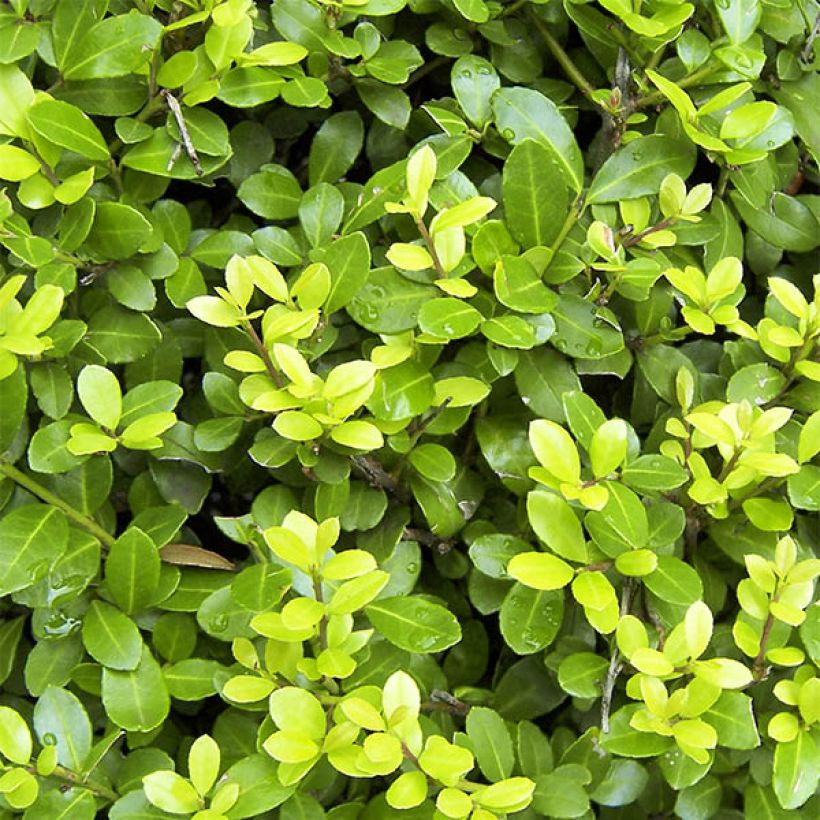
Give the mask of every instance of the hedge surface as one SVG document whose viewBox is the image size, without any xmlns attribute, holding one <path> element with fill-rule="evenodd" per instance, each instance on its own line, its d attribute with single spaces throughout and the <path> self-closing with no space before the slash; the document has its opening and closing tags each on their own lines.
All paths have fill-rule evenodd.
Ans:
<svg viewBox="0 0 820 820">
<path fill-rule="evenodd" d="M 820 500 L 820 362 L 817 0 L 512 0 L 11 0 L 0 8 L 0 464 L 0 820 L 150 820 L 154 818 L 321 820 L 552 818 L 813 818 L 820 814 L 820 610 L 815 599 Z"/>
</svg>

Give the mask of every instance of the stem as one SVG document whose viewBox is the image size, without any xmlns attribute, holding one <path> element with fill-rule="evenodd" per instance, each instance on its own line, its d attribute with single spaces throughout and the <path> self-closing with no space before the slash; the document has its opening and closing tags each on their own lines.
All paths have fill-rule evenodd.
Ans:
<svg viewBox="0 0 820 820">
<path fill-rule="evenodd" d="M 818 13 L 811 31 L 808 36 L 804 47 L 801 52 L 801 58 L 804 63 L 811 63 L 813 55 L 813 48 L 814 42 L 820 34 L 820 13 Z M 806 14 L 801 3 L 799 4 L 800 10 L 805 20 Z M 807 24 L 810 21 L 806 20 Z"/>
<path fill-rule="evenodd" d="M 54 778 L 73 787 L 85 789 L 93 794 L 110 802 L 114 802 L 119 799 L 120 795 L 112 789 L 96 781 L 84 778 L 78 773 L 59 765 L 58 764 L 48 777 Z M 30 766 L 25 768 L 29 773 L 37 777 L 41 777 L 34 766 Z"/>
<path fill-rule="evenodd" d="M 503 9 L 501 16 L 506 17 L 512 14 L 523 6 L 527 4 L 531 0 L 515 0 Z"/>
<path fill-rule="evenodd" d="M 430 712 L 441 711 L 448 713 L 452 715 L 462 717 L 466 716 L 470 709 L 470 705 L 464 702 L 447 692 L 437 689 L 433 689 L 430 694 L 430 700 L 421 704 L 422 711 Z"/>
<path fill-rule="evenodd" d="M 413 85 L 427 75 L 448 62 L 449 58 L 444 56 L 439 56 L 427 61 L 415 71 L 410 76 L 406 82 L 400 87 L 405 90 Z"/>
<path fill-rule="evenodd" d="M 761 637 L 759 651 L 754 661 L 753 668 L 753 675 L 755 680 L 759 681 L 763 679 L 765 672 L 765 655 L 768 641 L 774 621 L 774 617 L 770 611 L 764 625 Z"/>
<path fill-rule="evenodd" d="M 623 667 L 623 663 L 616 643 L 614 647 L 606 677 L 602 688 L 601 709 L 601 731 L 606 735 L 609 731 L 609 720 L 615 684 Z M 620 608 L 620 615 L 622 619 L 628 612 L 635 586 L 635 579 L 627 578 L 624 582 L 621 595 Z"/>
<path fill-rule="evenodd" d="M 676 83 L 679 88 L 683 89 L 698 85 L 704 80 L 716 72 L 715 66 L 706 66 L 688 76 L 683 78 Z M 654 105 L 662 104 L 668 100 L 660 91 L 653 91 L 639 98 L 635 104 L 636 108 L 650 107 Z"/>
<path fill-rule="evenodd" d="M 144 122 L 150 118 L 154 114 L 163 107 L 163 99 L 158 93 L 148 100 L 143 108 L 136 114 L 135 119 L 138 122 Z M 123 141 L 117 138 L 108 145 L 109 153 L 113 155 L 124 147 Z"/>
<path fill-rule="evenodd" d="M 757 497 L 777 488 L 786 481 L 786 477 L 773 477 L 768 479 L 749 492 L 742 496 L 731 500 L 728 505 L 728 511 L 731 512 L 740 508 L 745 501 L 751 498 Z"/>
<path fill-rule="evenodd" d="M 105 530 L 93 519 L 80 513 L 68 503 L 47 489 L 30 477 L 9 463 L 0 461 L 0 475 L 4 475 L 48 504 L 61 510 L 68 518 L 94 536 L 105 546 L 111 548 L 117 539 Z"/>
<path fill-rule="evenodd" d="M 784 396 L 795 380 L 794 370 L 797 363 L 804 360 L 812 355 L 815 342 L 813 338 L 809 337 L 801 347 L 791 354 L 790 359 L 786 366 L 782 372 L 786 379 L 783 386 L 774 397 L 763 406 L 765 410 L 774 405 Z"/>
<path fill-rule="evenodd" d="M 612 568 L 615 562 L 611 561 L 602 561 L 577 568 L 575 569 L 576 574 L 580 574 L 586 572 L 604 572 Z"/>
<path fill-rule="evenodd" d="M 452 539 L 442 539 L 431 532 L 423 529 L 413 528 L 405 528 L 402 537 L 405 540 L 414 541 L 425 546 L 435 549 L 439 554 L 444 555 L 448 553 L 453 549 L 454 543 Z"/>
<path fill-rule="evenodd" d="M 666 44 L 663 44 L 652 54 L 645 67 L 646 69 L 655 70 L 660 63 L 664 54 L 666 48 Z"/>
<path fill-rule="evenodd" d="M 424 240 L 433 262 L 436 273 L 438 278 L 446 278 L 446 272 L 437 253 L 433 239 L 429 231 L 420 215 L 415 221 L 418 229 L 421 235 Z"/>
<path fill-rule="evenodd" d="M 277 388 L 281 388 L 283 386 L 280 375 L 276 369 L 268 351 L 249 319 L 244 319 L 242 323 L 243 328 L 250 337 L 265 365 L 267 373 L 271 378 Z"/>
<path fill-rule="evenodd" d="M 392 474 L 388 472 L 378 460 L 372 456 L 360 455 L 362 456 L 351 456 L 351 463 L 368 481 L 371 486 L 383 490 L 389 494 L 394 496 L 400 501 L 405 502 L 409 500 L 408 494 L 402 489 Z"/>
<path fill-rule="evenodd" d="M 637 234 L 632 235 L 625 238 L 621 244 L 625 247 L 631 247 L 640 243 L 643 239 L 652 234 L 666 229 L 672 225 L 676 221 L 672 218 L 667 218 L 659 222 L 655 225 L 646 228 Z"/>
<path fill-rule="evenodd" d="M 571 230 L 581 217 L 585 209 L 585 205 L 581 201 L 580 195 L 573 203 L 567 216 L 556 238 L 553 242 L 549 249 L 550 257 L 548 265 L 552 262 L 561 245 Z"/>
<path fill-rule="evenodd" d="M 715 194 L 718 198 L 722 198 L 725 194 L 729 177 L 729 168 L 727 165 L 723 165 L 720 171 Z"/>
<path fill-rule="evenodd" d="M 533 21 L 552 55 L 563 71 L 583 95 L 600 106 L 601 104 L 594 100 L 593 96 L 594 88 L 549 30 L 546 24 L 536 16 L 531 16 Z"/>
</svg>

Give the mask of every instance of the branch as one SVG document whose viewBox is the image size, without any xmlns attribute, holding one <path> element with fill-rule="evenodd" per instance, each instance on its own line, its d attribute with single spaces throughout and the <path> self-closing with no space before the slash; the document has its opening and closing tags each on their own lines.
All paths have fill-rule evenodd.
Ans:
<svg viewBox="0 0 820 820">
<path fill-rule="evenodd" d="M 430 694 L 430 701 L 421 704 L 421 709 L 428 712 L 443 711 L 455 716 L 465 717 L 470 710 L 471 706 L 445 691 L 437 689 L 433 689 Z"/>
<path fill-rule="evenodd" d="M 444 555 L 450 552 L 454 546 L 454 541 L 451 539 L 443 539 L 437 536 L 428 530 L 413 528 L 405 528 L 403 535 L 404 540 L 415 541 L 428 547 L 435 549 L 439 554 Z"/>
<path fill-rule="evenodd" d="M 601 709 L 601 731 L 606 735 L 609 731 L 609 720 L 614 689 L 617 679 L 623 667 L 623 663 L 616 643 L 614 647 L 606 677 L 602 688 Z M 635 588 L 635 582 L 633 578 L 627 578 L 623 585 L 620 604 L 620 617 L 625 616 L 629 610 L 633 593 Z"/>
<path fill-rule="evenodd" d="M 593 98 L 594 88 L 549 30 L 546 24 L 538 17 L 533 15 L 531 18 L 553 56 L 569 79 L 573 82 L 581 93 L 597 105 L 601 105 Z"/>
<path fill-rule="evenodd" d="M 280 375 L 276 368 L 264 343 L 256 331 L 249 319 L 245 319 L 242 323 L 243 328 L 251 339 L 264 363 L 267 372 L 277 388 L 282 388 L 283 386 Z"/>
<path fill-rule="evenodd" d="M 434 267 L 438 278 L 446 278 L 447 275 L 436 249 L 434 241 L 430 233 L 421 216 L 416 220 L 416 225 L 426 245 L 428 251 L 433 261 Z"/>
<path fill-rule="evenodd" d="M 352 456 L 351 461 L 353 465 L 367 480 L 372 487 L 383 490 L 405 502 L 409 500 L 409 496 L 398 483 L 395 477 L 389 473 L 379 461 L 372 456 Z"/>
<path fill-rule="evenodd" d="M 106 547 L 111 548 L 117 539 L 105 530 L 93 519 L 79 512 L 67 502 L 9 463 L 0 461 L 0 475 L 4 475 L 21 487 L 32 493 L 46 503 L 61 510 L 68 518 L 94 536 Z"/>
<path fill-rule="evenodd" d="M 764 625 L 761 637 L 759 651 L 754 661 L 753 668 L 753 675 L 755 680 L 759 681 L 763 679 L 765 674 L 765 657 L 768 641 L 774 622 L 774 617 L 770 611 Z"/>
</svg>

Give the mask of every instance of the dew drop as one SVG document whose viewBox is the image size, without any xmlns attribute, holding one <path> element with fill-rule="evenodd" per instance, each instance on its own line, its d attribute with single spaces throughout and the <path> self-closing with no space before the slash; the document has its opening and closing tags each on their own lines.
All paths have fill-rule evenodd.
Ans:
<svg viewBox="0 0 820 820">
<path fill-rule="evenodd" d="M 224 614 L 219 614 L 212 619 L 209 623 L 209 631 L 216 633 L 225 632 L 228 626 L 228 617 Z"/>
<path fill-rule="evenodd" d="M 43 735 L 42 740 L 42 744 L 46 746 L 53 746 L 57 744 L 57 740 L 56 736 L 52 733 L 48 732 Z"/>
<path fill-rule="evenodd" d="M 514 131 L 510 128 L 506 128 L 502 130 L 502 136 L 506 141 L 511 142 L 515 139 L 515 135 Z"/>
</svg>

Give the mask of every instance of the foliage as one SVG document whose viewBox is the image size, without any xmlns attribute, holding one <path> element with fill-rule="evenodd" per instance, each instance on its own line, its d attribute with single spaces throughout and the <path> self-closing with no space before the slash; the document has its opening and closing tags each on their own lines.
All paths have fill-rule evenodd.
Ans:
<svg viewBox="0 0 820 820">
<path fill-rule="evenodd" d="M 820 497 L 820 284 L 818 261 L 817 0 L 277 0 L 11 0 L 0 8 L 0 495 L 0 819 L 298 818 L 340 820 L 577 817 L 817 817 L 820 755 L 820 609 L 815 598 Z"/>
</svg>

